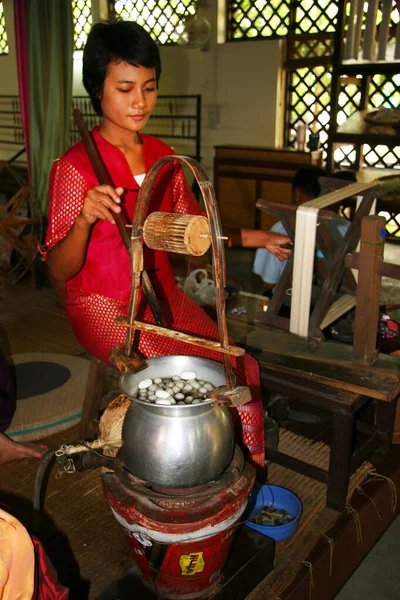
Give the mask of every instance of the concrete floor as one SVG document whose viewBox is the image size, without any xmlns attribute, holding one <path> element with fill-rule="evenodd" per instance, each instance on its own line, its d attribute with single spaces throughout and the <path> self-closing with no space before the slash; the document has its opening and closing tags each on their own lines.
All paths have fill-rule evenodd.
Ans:
<svg viewBox="0 0 400 600">
<path fill-rule="evenodd" d="M 387 530 L 336 596 L 334 600 L 399 600 L 400 596 L 400 571 L 399 567 L 400 557 L 400 514 Z"/>
</svg>

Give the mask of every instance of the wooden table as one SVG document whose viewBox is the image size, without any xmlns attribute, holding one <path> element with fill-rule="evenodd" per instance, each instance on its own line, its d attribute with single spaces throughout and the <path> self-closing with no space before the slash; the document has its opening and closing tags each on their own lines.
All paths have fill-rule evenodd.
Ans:
<svg viewBox="0 0 400 600">
<path fill-rule="evenodd" d="M 320 343 L 280 331 L 257 328 L 246 337 L 247 350 L 260 362 L 261 381 L 267 389 L 289 397 L 291 401 L 319 409 L 329 413 L 332 421 L 332 430 L 330 442 L 330 460 L 328 472 L 282 452 L 269 450 L 269 459 L 283 466 L 327 484 L 327 507 L 340 511 L 344 509 L 350 475 L 366 460 L 382 462 L 389 456 L 394 425 L 397 397 L 400 391 L 400 362 L 393 357 L 381 355 L 375 365 L 366 367 L 352 364 L 351 359 L 352 346 L 326 341 Z M 360 418 L 361 409 L 368 406 L 373 412 L 373 418 L 366 421 Z M 358 431 L 363 437 L 361 444 L 356 445 Z"/>
</svg>

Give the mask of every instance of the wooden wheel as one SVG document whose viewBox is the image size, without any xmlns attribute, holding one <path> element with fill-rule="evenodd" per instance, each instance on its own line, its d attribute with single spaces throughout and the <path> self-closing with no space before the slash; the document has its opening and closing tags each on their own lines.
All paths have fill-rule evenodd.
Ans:
<svg viewBox="0 0 400 600">
<path fill-rule="evenodd" d="M 42 219 L 37 202 L 36 202 L 29 184 L 21 177 L 17 171 L 11 168 L 7 162 L 0 160 L 0 191 L 4 189 L 11 190 L 12 196 L 0 205 L 0 287 L 6 287 L 14 283 L 24 276 L 30 268 L 38 252 L 37 248 L 40 243 L 42 234 Z M 2 178 L 5 185 L 2 187 Z"/>
</svg>

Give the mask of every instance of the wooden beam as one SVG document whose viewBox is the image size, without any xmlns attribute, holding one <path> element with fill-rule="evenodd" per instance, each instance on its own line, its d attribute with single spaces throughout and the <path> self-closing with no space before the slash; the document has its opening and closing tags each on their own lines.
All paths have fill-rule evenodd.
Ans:
<svg viewBox="0 0 400 600">
<path fill-rule="evenodd" d="M 359 259 L 359 271 L 357 295 L 356 316 L 354 327 L 353 358 L 354 362 L 366 364 L 372 364 L 376 359 L 378 354 L 376 347 L 381 285 L 381 277 L 378 273 L 378 266 L 383 258 L 383 241 L 380 233 L 385 226 L 385 217 L 369 216 L 362 219 L 361 232 L 361 245 Z"/>
<path fill-rule="evenodd" d="M 152 324 L 140 322 L 135 320 L 131 323 L 129 323 L 126 317 L 118 317 L 114 320 L 116 324 L 135 330 L 140 330 L 170 338 L 179 341 L 193 345 L 198 346 L 221 353 L 238 357 L 245 355 L 245 349 L 235 346 L 222 346 L 219 342 L 189 335 L 184 333 L 172 330 Z"/>
<path fill-rule="evenodd" d="M 394 279 L 400 279 L 400 265 L 395 264 L 391 263 L 382 262 L 377 264 L 377 271 L 380 276 L 388 277 Z M 359 253 L 355 252 L 348 255 L 345 259 L 345 263 L 346 267 L 353 269 L 359 269 Z"/>
</svg>

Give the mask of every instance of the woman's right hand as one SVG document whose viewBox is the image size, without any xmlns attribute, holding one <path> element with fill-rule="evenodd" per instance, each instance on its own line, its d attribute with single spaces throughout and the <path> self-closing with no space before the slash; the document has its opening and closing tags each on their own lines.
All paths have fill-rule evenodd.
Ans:
<svg viewBox="0 0 400 600">
<path fill-rule="evenodd" d="M 121 201 L 120 197 L 124 190 L 122 187 L 114 188 L 109 185 L 98 185 L 89 190 L 84 200 L 83 206 L 77 220 L 79 219 L 85 224 L 91 226 L 99 219 L 115 224 L 114 216 L 113 213 L 118 213 L 122 210 L 119 205 Z"/>
</svg>

